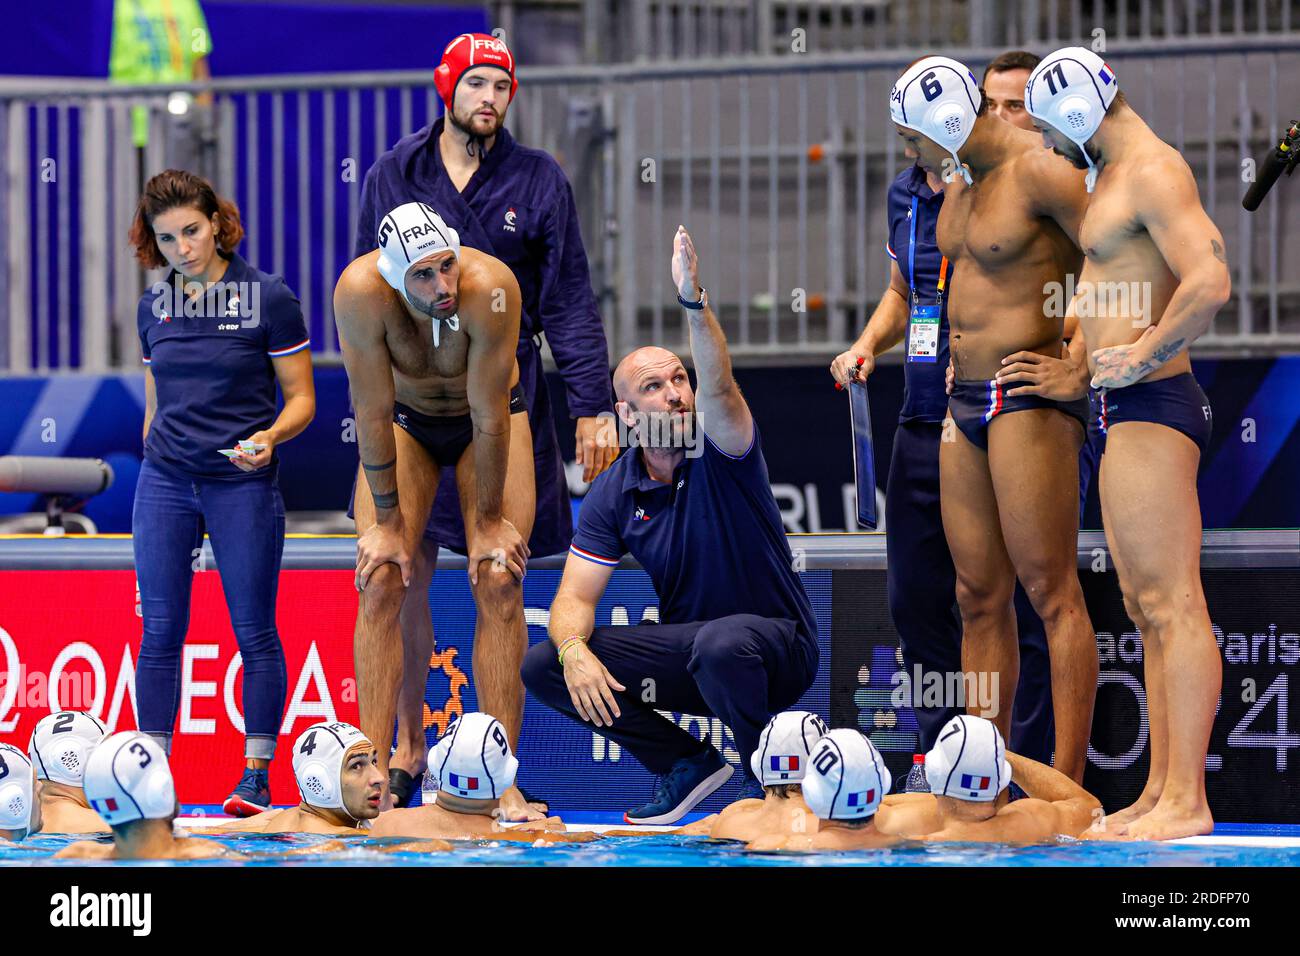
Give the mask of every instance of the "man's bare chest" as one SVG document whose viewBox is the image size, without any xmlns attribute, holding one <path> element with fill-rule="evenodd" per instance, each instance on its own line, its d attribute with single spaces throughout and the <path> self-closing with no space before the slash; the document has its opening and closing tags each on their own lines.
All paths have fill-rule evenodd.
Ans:
<svg viewBox="0 0 1300 956">
<path fill-rule="evenodd" d="M 394 370 L 402 376 L 412 379 L 461 379 L 466 375 L 468 359 L 469 337 L 457 317 L 454 321 L 441 320 L 436 347 L 433 340 L 433 318 L 417 322 L 409 319 L 396 323 L 388 328 L 386 335 Z"/>
<path fill-rule="evenodd" d="M 937 239 L 941 252 L 954 262 L 970 258 L 985 269 L 997 269 L 1014 263 L 1043 233 L 1043 222 L 1030 210 L 1024 197 L 1010 188 L 1010 184 L 1004 181 L 996 184 L 983 184 L 947 195 L 937 223 Z"/>
</svg>

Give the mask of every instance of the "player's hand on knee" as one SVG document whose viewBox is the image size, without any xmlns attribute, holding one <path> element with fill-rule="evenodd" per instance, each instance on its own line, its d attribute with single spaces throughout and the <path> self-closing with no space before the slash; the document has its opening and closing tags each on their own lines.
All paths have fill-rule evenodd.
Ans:
<svg viewBox="0 0 1300 956">
<path fill-rule="evenodd" d="M 614 719 L 622 715 L 613 692 L 627 690 L 608 671 L 603 664 L 586 645 L 569 649 L 566 653 L 563 668 L 564 677 L 572 702 L 582 719 L 598 726 L 612 726 Z"/>
<path fill-rule="evenodd" d="M 519 583 L 523 580 L 530 551 L 527 543 L 512 523 L 504 518 L 489 522 L 479 522 L 470 545 L 469 574 L 472 586 L 478 586 L 481 561 L 491 561 L 491 573 L 509 572 Z"/>
<path fill-rule="evenodd" d="M 1073 362 L 1029 351 L 1019 351 L 1004 358 L 996 377 L 1001 386 L 1015 385 L 1005 392 L 1008 397 L 1020 395 L 1037 395 L 1056 401 L 1072 401 L 1086 394 L 1086 381 L 1080 377 L 1078 369 Z"/>
<path fill-rule="evenodd" d="M 359 536 L 357 544 L 357 557 L 354 584 L 359 592 L 364 590 L 371 576 L 378 568 L 387 563 L 395 564 L 399 569 L 404 587 L 410 584 L 412 565 L 411 556 L 406 546 L 404 527 L 400 520 L 394 525 L 384 525 L 374 524 Z"/>
</svg>

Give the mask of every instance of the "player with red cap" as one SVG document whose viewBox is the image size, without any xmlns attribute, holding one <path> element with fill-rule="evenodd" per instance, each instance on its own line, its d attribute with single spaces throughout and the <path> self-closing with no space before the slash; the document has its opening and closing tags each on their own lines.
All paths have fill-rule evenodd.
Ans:
<svg viewBox="0 0 1300 956">
<path fill-rule="evenodd" d="M 444 50 L 442 60 L 435 72 L 435 86 L 445 105 L 451 108 L 456 86 L 466 71 L 477 66 L 496 66 L 507 72 L 511 79 L 509 99 L 512 100 L 517 89 L 514 58 L 504 41 L 496 37 L 479 33 L 464 33 L 452 40 Z"/>
<path fill-rule="evenodd" d="M 504 40 L 482 33 L 466 33 L 458 36 L 447 45 L 434 77 L 435 87 L 446 108 L 446 118 L 467 136 L 466 149 L 470 156 L 483 156 L 488 152 L 484 142 L 499 131 L 504 121 L 505 108 L 513 99 L 518 86 L 514 58 Z M 498 68 L 509 76 L 509 91 L 499 112 L 489 103 L 481 102 L 458 115 L 455 106 L 455 98 L 458 86 L 468 73 L 475 71 L 468 79 L 468 85 L 474 93 L 490 91 L 498 101 L 505 83 L 479 67 Z"/>
<path fill-rule="evenodd" d="M 404 138 L 377 160 L 365 177 L 353 256 L 358 259 L 375 251 L 381 242 L 381 221 L 395 209 L 427 204 L 467 250 L 476 250 L 505 264 L 518 282 L 521 310 L 516 355 L 521 390 L 531 433 L 535 509 L 528 541 L 529 553 L 538 556 L 566 551 L 573 536 L 570 496 L 541 358 L 541 338 L 544 334 L 565 387 L 581 480 L 589 483 L 613 462 L 618 450 L 613 419 L 607 344 L 592 285 L 573 193 L 563 170 L 551 155 L 516 142 L 503 123 L 518 88 L 515 58 L 502 37 L 467 32 L 448 41 L 432 77 L 446 114 Z M 428 749 L 423 720 L 426 667 L 435 646 L 427 593 L 440 546 L 464 554 L 468 547 L 455 468 L 445 468 L 413 560 L 402 606 L 397 746 L 389 767 L 386 752 L 379 758 L 396 802 L 405 806 L 424 771 Z M 528 645 L 521 597 L 509 601 L 509 613 L 481 610 L 475 629 L 472 680 L 480 708 L 499 717 L 512 747 L 517 747 L 525 695 L 518 670 Z M 361 712 L 383 715 L 394 705 L 388 683 L 359 680 Z M 517 786 L 501 796 L 504 819 L 541 818 L 541 803 L 529 808 Z M 444 341 L 456 331 L 449 319 L 440 331 Z M 376 726 L 365 729 L 377 739 L 385 733 Z"/>
</svg>

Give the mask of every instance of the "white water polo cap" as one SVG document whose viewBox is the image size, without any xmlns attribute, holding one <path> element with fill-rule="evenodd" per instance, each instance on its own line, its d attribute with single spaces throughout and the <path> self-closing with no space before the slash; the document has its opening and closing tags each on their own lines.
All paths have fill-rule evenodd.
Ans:
<svg viewBox="0 0 1300 956">
<path fill-rule="evenodd" d="M 37 723 L 29 743 L 29 756 L 39 779 L 81 788 L 85 767 L 91 752 L 106 736 L 106 727 L 89 713 L 74 711 L 63 711 L 48 715 Z"/>
<path fill-rule="evenodd" d="M 802 791 L 805 802 L 818 818 L 828 820 L 860 820 L 873 816 L 892 785 L 892 777 L 879 752 L 871 741 L 857 729 L 844 728 L 831 731 L 818 742 L 810 758 L 810 769 L 804 778 Z"/>
<path fill-rule="evenodd" d="M 895 123 L 919 132 L 949 152 L 968 185 L 973 182 L 958 156 L 958 150 L 964 145 L 973 129 L 982 100 L 982 94 L 972 72 L 959 61 L 944 56 L 929 56 L 909 67 L 897 80 L 890 94 L 891 117 Z"/>
<path fill-rule="evenodd" d="M 941 731 L 935 745 L 925 757 L 926 777 L 932 792 L 937 796 L 946 796 L 971 802 L 991 802 L 1010 784 L 1011 768 L 1005 757 L 1006 749 L 1002 736 L 992 721 L 969 715 L 959 715 L 948 722 Z"/>
<path fill-rule="evenodd" d="M 503 726 L 487 713 L 471 712 L 460 717 L 437 742 L 430 752 L 428 760 L 428 774 L 437 781 L 439 791 L 466 799 L 496 800 L 514 784 L 519 764 L 510 747 Z"/>
<path fill-rule="evenodd" d="M 107 737 L 93 749 L 86 764 L 82 784 L 88 803 L 110 827 L 144 819 L 169 819 L 175 814 L 176 798 L 173 779 L 165 752 L 154 738 L 136 731 L 124 731 Z"/>
<path fill-rule="evenodd" d="M 304 803 L 321 809 L 344 810 L 342 778 L 347 752 L 360 743 L 374 746 L 367 736 L 352 725 L 338 721 L 317 723 L 307 728 L 295 741 L 292 760 L 294 775 Z"/>
<path fill-rule="evenodd" d="M 0 744 L 0 829 L 11 831 L 28 831 L 31 826 L 34 801 L 32 765 L 27 756 L 21 750 L 8 744 Z"/>
<path fill-rule="evenodd" d="M 798 784 L 804 779 L 810 755 L 817 743 L 828 729 L 824 721 L 816 714 L 804 711 L 787 711 L 773 716 L 761 732 L 757 748 L 750 757 L 751 771 L 763 786 Z"/>
<path fill-rule="evenodd" d="M 1034 118 L 1053 127 L 1080 147 L 1089 168 L 1085 181 L 1088 193 L 1094 190 L 1098 172 L 1085 145 L 1096 133 L 1118 91 L 1117 77 L 1097 53 L 1083 47 L 1069 47 L 1055 51 L 1042 60 L 1030 75 L 1026 85 L 1025 98 L 1026 109 Z"/>
<path fill-rule="evenodd" d="M 393 209 L 381 220 L 377 235 L 377 244 L 379 248 L 378 269 L 389 285 L 414 307 L 406 286 L 407 273 L 414 264 L 430 256 L 449 250 L 459 260 L 461 246 L 459 236 L 429 205 L 421 202 L 408 202 Z M 438 346 L 441 320 L 433 318 L 434 347 Z M 453 331 L 459 330 L 459 317 L 454 315 L 445 321 Z"/>
</svg>

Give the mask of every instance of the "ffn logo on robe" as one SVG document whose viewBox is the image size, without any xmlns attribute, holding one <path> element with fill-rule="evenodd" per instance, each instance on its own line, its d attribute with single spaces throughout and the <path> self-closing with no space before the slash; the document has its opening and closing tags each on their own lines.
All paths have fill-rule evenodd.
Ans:
<svg viewBox="0 0 1300 956">
<path fill-rule="evenodd" d="M 510 207 L 505 213 L 504 218 L 503 231 L 516 232 L 516 212 L 514 207 Z"/>
</svg>

